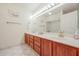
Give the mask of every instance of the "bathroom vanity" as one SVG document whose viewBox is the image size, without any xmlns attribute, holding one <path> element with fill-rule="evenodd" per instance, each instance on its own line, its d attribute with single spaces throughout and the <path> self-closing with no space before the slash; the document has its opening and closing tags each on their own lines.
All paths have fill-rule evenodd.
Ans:
<svg viewBox="0 0 79 59">
<path fill-rule="evenodd" d="M 31 33 L 25 33 L 25 43 L 27 44 L 33 49 L 41 56 L 79 56 L 79 40 L 73 39 L 75 38 L 65 37 L 67 36 L 64 37 L 60 37 L 55 35 L 57 34 L 47 34 L 49 35 L 45 34 L 39 35 Z"/>
</svg>

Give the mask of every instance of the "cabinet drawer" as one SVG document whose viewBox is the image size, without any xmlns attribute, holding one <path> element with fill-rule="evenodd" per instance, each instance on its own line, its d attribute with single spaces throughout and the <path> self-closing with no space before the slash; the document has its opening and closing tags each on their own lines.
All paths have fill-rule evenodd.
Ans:
<svg viewBox="0 0 79 59">
<path fill-rule="evenodd" d="M 27 43 L 29 46 L 30 40 L 29 35 L 27 33 L 27 39 L 26 37 Z"/>
<path fill-rule="evenodd" d="M 34 48 L 34 49 L 40 56 L 40 47 L 39 47 L 35 45 Z"/>
<path fill-rule="evenodd" d="M 31 41 L 29 42 L 33 44 L 33 41 Z"/>
<path fill-rule="evenodd" d="M 34 40 L 34 41 L 38 41 L 36 42 L 40 43 L 40 38 L 39 37 L 35 37 Z"/>
<path fill-rule="evenodd" d="M 29 41 L 33 43 L 33 39 L 29 39 L 31 40 Z"/>
<path fill-rule="evenodd" d="M 40 42 L 39 44 L 36 40 L 34 43 L 34 45 L 38 45 L 36 46 L 40 47 Z"/>
<path fill-rule="evenodd" d="M 34 36 L 30 35 L 30 39 L 33 39 L 33 37 Z"/>
<path fill-rule="evenodd" d="M 33 48 L 33 43 L 30 43 L 30 47 Z"/>
<path fill-rule="evenodd" d="M 25 43 L 27 43 L 27 34 L 25 32 L 24 36 L 25 40 Z"/>
</svg>

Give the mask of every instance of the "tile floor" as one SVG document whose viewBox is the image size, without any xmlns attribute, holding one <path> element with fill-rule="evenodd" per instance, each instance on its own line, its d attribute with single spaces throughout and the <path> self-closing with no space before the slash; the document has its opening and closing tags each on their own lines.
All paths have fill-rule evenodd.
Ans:
<svg viewBox="0 0 79 59">
<path fill-rule="evenodd" d="M 21 44 L 23 45 L 18 45 L 13 47 L 1 50 L 0 51 L 0 56 L 39 56 L 36 52 L 27 45 L 25 44 Z"/>
</svg>

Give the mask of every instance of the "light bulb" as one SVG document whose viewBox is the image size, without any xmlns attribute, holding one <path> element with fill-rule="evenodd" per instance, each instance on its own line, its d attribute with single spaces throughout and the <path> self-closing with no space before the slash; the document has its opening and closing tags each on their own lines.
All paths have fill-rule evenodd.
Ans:
<svg viewBox="0 0 79 59">
<path fill-rule="evenodd" d="M 50 5 L 54 6 L 56 4 L 54 3 L 50 3 Z"/>
<path fill-rule="evenodd" d="M 48 14 L 51 15 L 53 13 L 49 12 Z"/>
<path fill-rule="evenodd" d="M 34 18 L 32 17 L 34 16 L 30 16 L 30 19 Z"/>
<path fill-rule="evenodd" d="M 46 6 L 49 8 L 51 8 L 51 5 Z"/>
</svg>

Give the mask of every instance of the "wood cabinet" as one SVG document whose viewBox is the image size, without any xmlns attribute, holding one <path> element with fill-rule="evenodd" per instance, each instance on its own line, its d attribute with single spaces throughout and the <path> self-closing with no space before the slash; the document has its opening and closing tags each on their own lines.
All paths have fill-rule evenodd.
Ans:
<svg viewBox="0 0 79 59">
<path fill-rule="evenodd" d="M 29 42 L 29 36 L 30 38 L 29 34 L 26 34 L 25 32 L 25 43 L 27 43 L 29 45 L 30 40 Z"/>
<path fill-rule="evenodd" d="M 40 56 L 41 52 L 41 42 L 39 37 L 35 36 L 34 37 L 34 49 Z"/>
<path fill-rule="evenodd" d="M 30 35 L 29 40 L 29 44 L 31 48 L 34 48 L 34 40 L 33 35 Z"/>
<path fill-rule="evenodd" d="M 26 35 L 28 34 L 24 33 L 24 39 L 25 37 L 24 42 L 27 43 L 27 36 Z"/>
<path fill-rule="evenodd" d="M 43 47 L 44 46 L 43 43 L 43 38 L 39 38 L 41 39 L 41 54 L 39 55 L 44 56 L 43 51 L 44 50 Z"/>
<path fill-rule="evenodd" d="M 53 50 L 52 48 L 53 52 L 53 55 L 56 56 L 76 56 L 77 54 L 77 48 L 76 48 L 66 45 L 55 42 L 53 44 Z"/>
<path fill-rule="evenodd" d="M 48 39 L 38 37 L 33 35 L 27 34 L 25 32 L 25 43 L 26 43 L 40 55 L 43 56 L 79 56 L 79 48 L 76 48 L 62 43 L 54 42 L 56 41 L 51 41 Z"/>
<path fill-rule="evenodd" d="M 41 55 L 44 56 L 51 56 L 52 54 L 52 42 L 49 40 L 42 38 L 41 41 L 42 39 L 41 48 Z"/>
<path fill-rule="evenodd" d="M 78 47 L 77 54 L 79 57 L 79 49 Z"/>
</svg>

